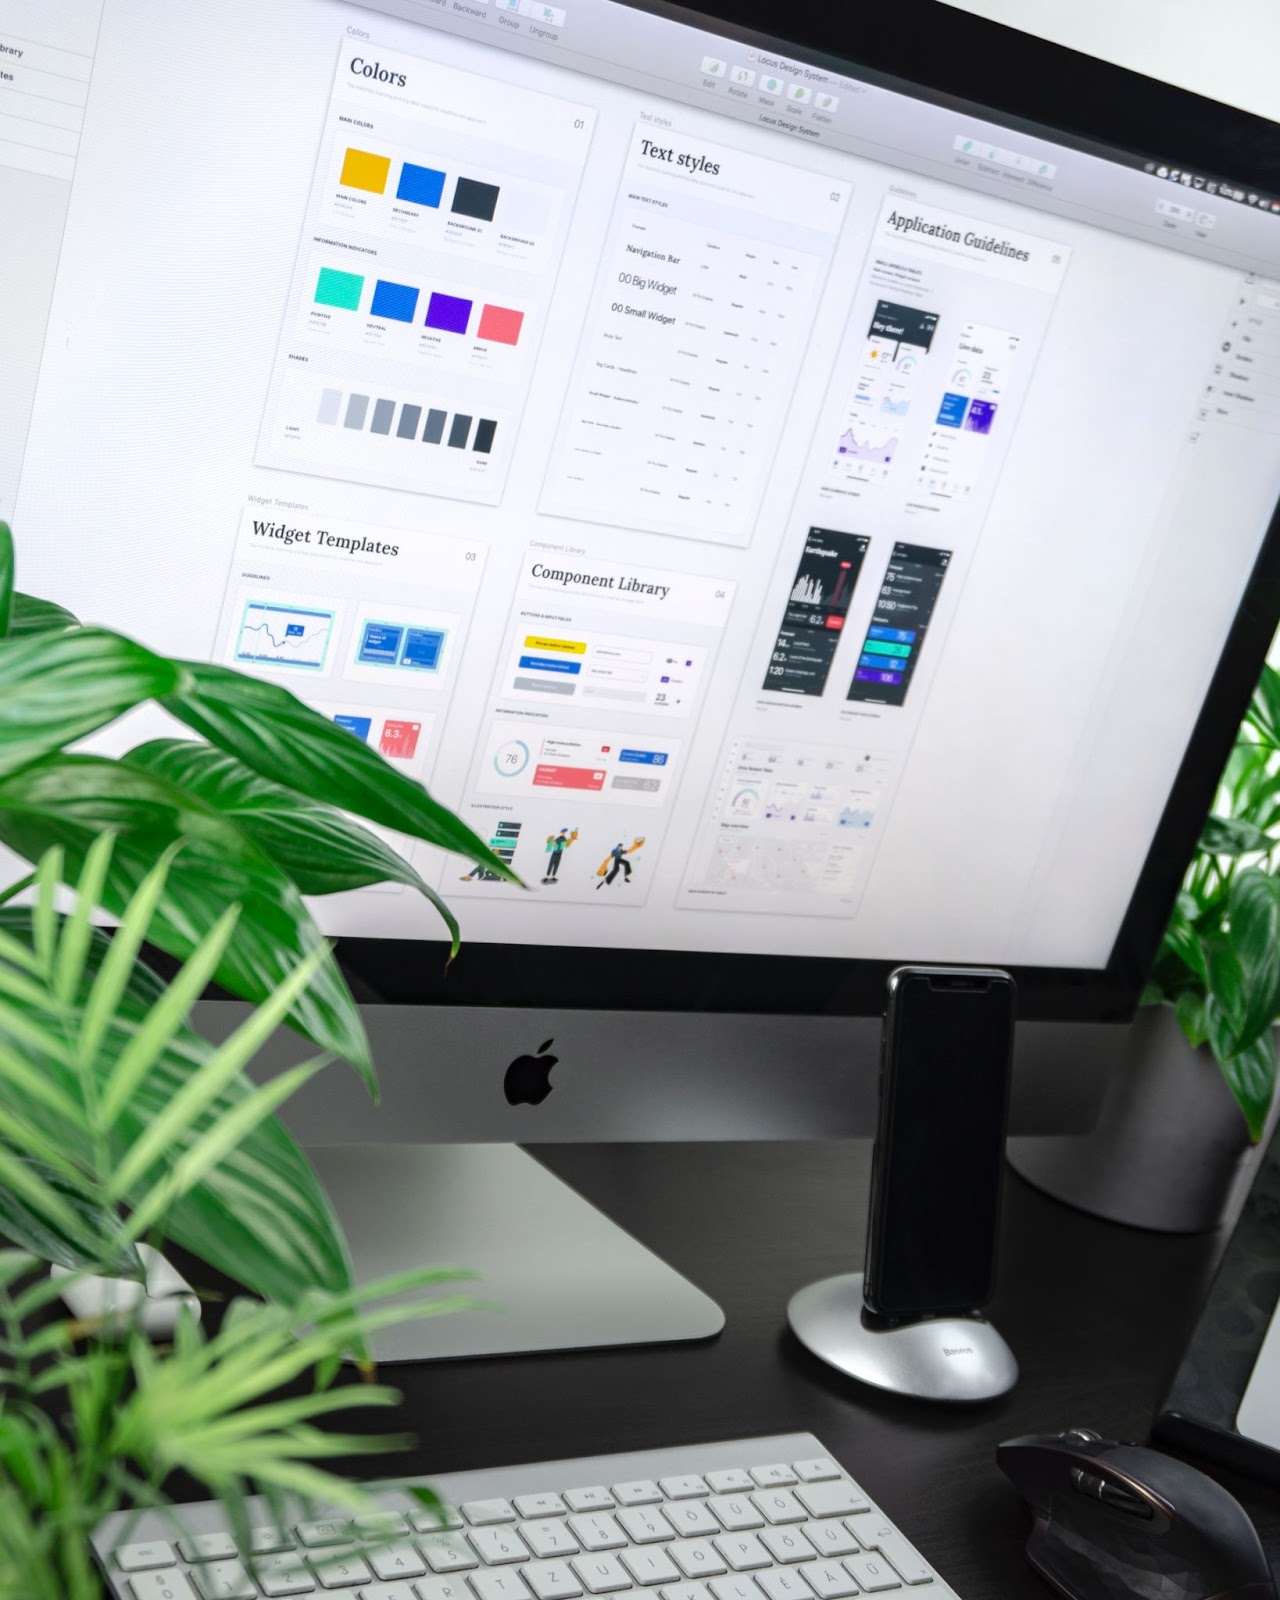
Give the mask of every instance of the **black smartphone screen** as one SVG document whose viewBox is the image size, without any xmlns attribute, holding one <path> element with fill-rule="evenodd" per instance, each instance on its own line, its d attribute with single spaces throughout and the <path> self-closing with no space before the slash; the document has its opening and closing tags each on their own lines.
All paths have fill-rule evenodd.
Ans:
<svg viewBox="0 0 1280 1600">
<path fill-rule="evenodd" d="M 953 552 L 898 542 L 894 546 L 846 698 L 869 703 L 899 706 L 903 705 Z"/>
<path fill-rule="evenodd" d="M 822 696 L 868 545 L 869 537 L 811 526 L 796 572 L 762 687 L 767 690 L 814 696 Z"/>
<path fill-rule="evenodd" d="M 1007 974 L 987 970 L 901 968 L 890 980 L 879 1124 L 874 1162 L 865 1286 L 867 1305 L 887 1317 L 908 1318 L 926 1314 L 978 1310 L 989 1301 L 994 1288 L 997 1236 L 1013 1034 L 1015 988 Z"/>
</svg>

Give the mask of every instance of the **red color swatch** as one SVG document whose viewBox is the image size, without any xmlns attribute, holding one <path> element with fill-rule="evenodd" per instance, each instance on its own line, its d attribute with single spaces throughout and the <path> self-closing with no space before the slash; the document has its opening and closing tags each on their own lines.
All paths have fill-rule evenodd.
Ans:
<svg viewBox="0 0 1280 1600">
<path fill-rule="evenodd" d="M 525 313 L 487 303 L 483 308 L 478 331 L 478 338 L 514 346 L 518 342 Z"/>
</svg>

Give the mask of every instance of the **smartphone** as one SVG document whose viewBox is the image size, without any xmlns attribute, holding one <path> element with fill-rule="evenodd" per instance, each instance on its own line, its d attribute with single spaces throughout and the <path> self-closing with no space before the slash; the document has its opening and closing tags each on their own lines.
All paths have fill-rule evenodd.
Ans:
<svg viewBox="0 0 1280 1600">
<path fill-rule="evenodd" d="M 958 1314 L 982 1309 L 994 1292 L 1016 996 L 1015 984 L 1007 973 L 993 969 L 918 966 L 897 968 L 890 976 L 882 1041 L 879 1122 L 874 1152 L 864 1287 L 864 1301 L 873 1318 L 902 1323 L 931 1314 Z"/>
</svg>

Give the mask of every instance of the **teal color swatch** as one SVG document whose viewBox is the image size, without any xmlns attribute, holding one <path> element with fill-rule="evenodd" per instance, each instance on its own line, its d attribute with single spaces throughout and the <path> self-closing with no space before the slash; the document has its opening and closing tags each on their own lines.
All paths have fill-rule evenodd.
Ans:
<svg viewBox="0 0 1280 1600">
<path fill-rule="evenodd" d="M 358 309 L 365 279 L 360 275 L 325 267 L 320 270 L 314 297 L 315 303 L 353 311 Z"/>
</svg>

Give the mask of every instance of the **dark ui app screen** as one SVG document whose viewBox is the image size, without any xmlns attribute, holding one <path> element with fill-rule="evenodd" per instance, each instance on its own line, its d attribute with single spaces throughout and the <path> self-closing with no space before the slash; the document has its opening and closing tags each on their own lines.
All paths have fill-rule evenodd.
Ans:
<svg viewBox="0 0 1280 1600">
<path fill-rule="evenodd" d="M 899 542 L 893 549 L 847 696 L 852 701 L 901 706 L 905 701 L 923 642 L 953 552 Z"/>
<path fill-rule="evenodd" d="M 811 526 L 794 577 L 783 620 L 773 646 L 762 689 L 813 696 L 822 696 L 870 539 L 864 536 Z"/>
</svg>

